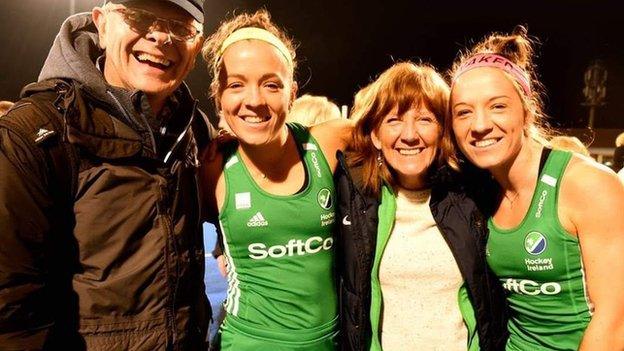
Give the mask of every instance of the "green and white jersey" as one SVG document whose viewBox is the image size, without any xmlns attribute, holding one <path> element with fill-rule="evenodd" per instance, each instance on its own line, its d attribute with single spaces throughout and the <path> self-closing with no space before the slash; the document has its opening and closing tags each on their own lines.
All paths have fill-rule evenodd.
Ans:
<svg viewBox="0 0 624 351">
<path fill-rule="evenodd" d="M 552 150 L 539 177 L 528 212 L 523 220 L 517 227 L 507 230 L 498 228 L 490 218 L 488 225 L 490 231 L 487 247 L 487 261 L 508 292 L 508 300 L 512 313 L 509 325 L 510 336 L 506 350 L 577 350 L 585 330 L 591 318 L 592 308 L 587 296 L 581 252 L 578 239 L 563 228 L 558 218 L 558 195 L 562 176 L 567 166 L 572 154 L 564 151 Z"/>
<path fill-rule="evenodd" d="M 294 137 L 306 170 L 306 183 L 300 191 L 293 195 L 281 196 L 267 193 L 256 184 L 242 161 L 238 152 L 232 152 L 224 158 L 224 173 L 226 184 L 225 200 L 219 218 L 224 240 L 224 249 L 229 268 L 227 297 L 225 308 L 228 313 L 222 329 L 224 340 L 237 333 L 255 335 L 265 340 L 296 342 L 335 336 L 337 328 L 337 295 L 334 277 L 334 244 L 335 198 L 332 172 L 319 146 L 307 129 L 298 124 L 287 124 Z"/>
</svg>

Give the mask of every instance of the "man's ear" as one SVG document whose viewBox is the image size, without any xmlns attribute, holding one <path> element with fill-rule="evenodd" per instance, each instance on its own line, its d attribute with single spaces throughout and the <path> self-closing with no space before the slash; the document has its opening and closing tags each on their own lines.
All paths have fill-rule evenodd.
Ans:
<svg viewBox="0 0 624 351">
<path fill-rule="evenodd" d="M 92 18 L 98 32 L 99 45 L 101 49 L 106 49 L 106 45 L 104 39 L 106 35 L 106 22 L 105 9 L 99 7 L 95 7 L 92 11 Z"/>
<path fill-rule="evenodd" d="M 190 64 L 189 71 L 193 69 L 195 66 L 197 57 L 201 52 L 202 46 L 203 48 L 204 39 L 203 35 L 201 35 L 196 38 L 191 49 L 192 54 L 192 58 L 190 62 Z"/>
<path fill-rule="evenodd" d="M 203 34 L 201 34 L 195 39 L 199 48 L 198 52 L 200 52 L 202 48 L 204 43 L 205 43 L 205 38 Z"/>
</svg>

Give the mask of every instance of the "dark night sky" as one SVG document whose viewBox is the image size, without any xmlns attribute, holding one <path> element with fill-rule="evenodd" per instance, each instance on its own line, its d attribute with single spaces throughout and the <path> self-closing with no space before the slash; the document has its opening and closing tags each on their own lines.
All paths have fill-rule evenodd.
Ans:
<svg viewBox="0 0 624 351">
<path fill-rule="evenodd" d="M 542 43 L 537 61 L 539 73 L 548 92 L 547 111 L 552 117 L 551 124 L 563 127 L 583 127 L 587 117 L 587 108 L 582 106 L 583 72 L 593 59 L 603 59 L 609 72 L 607 83 L 607 105 L 598 110 L 595 128 L 624 128 L 624 56 L 622 16 L 614 1 L 559 1 L 492 2 L 358 1 L 293 0 L 253 1 L 224 1 L 206 0 L 207 31 L 211 32 L 226 15 L 234 10 L 254 10 L 264 5 L 271 13 L 275 21 L 287 29 L 299 44 L 298 54 L 300 62 L 298 78 L 301 93 L 326 95 L 340 104 L 351 104 L 354 93 L 395 61 L 410 60 L 427 62 L 443 70 L 448 69 L 458 51 L 491 31 L 511 31 L 515 24 L 527 24 L 530 34 L 539 38 Z M 61 22 L 69 13 L 69 0 L 2 0 L 0 6 L 2 17 L 0 24 L 0 67 L 2 71 L 0 82 L 0 99 L 15 100 L 22 86 L 35 79 Z M 187 80 L 202 104 L 210 113 L 205 92 L 209 84 L 204 63 L 198 59 L 198 64 Z M 76 0 L 76 11 L 85 11 L 102 2 L 98 0 Z"/>
</svg>

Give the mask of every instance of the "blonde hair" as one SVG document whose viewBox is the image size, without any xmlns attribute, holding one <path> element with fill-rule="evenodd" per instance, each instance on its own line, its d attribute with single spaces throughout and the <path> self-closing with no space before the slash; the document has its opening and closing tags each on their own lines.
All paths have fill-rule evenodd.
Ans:
<svg viewBox="0 0 624 351">
<path fill-rule="evenodd" d="M 615 142 L 616 147 L 623 146 L 624 146 L 624 133 L 621 133 L 616 137 Z"/>
<path fill-rule="evenodd" d="M 544 112 L 543 101 L 544 88 L 537 78 L 533 62 L 534 51 L 533 46 L 539 43 L 535 39 L 529 38 L 526 28 L 522 26 L 516 26 L 512 34 L 494 33 L 489 35 L 471 49 L 462 53 L 457 57 L 449 74 L 450 79 L 456 75 L 463 62 L 478 54 L 496 54 L 504 57 L 520 67 L 526 72 L 530 80 L 531 92 L 527 95 L 520 84 L 511 76 L 507 73 L 503 72 L 513 84 L 522 102 L 525 112 L 529 115 L 527 130 L 529 136 L 544 145 L 548 145 L 548 141 L 553 134 L 546 122 L 547 116 Z M 444 142 L 456 149 L 456 143 L 451 128 L 445 130 Z M 446 117 L 447 123 L 451 123 L 452 115 L 450 107 Z"/>
<path fill-rule="evenodd" d="M 549 143 L 552 148 L 562 150 L 575 152 L 586 156 L 590 156 L 590 152 L 587 148 L 577 137 L 561 135 L 562 136 L 555 136 L 550 139 Z"/>
<path fill-rule="evenodd" d="M 286 120 L 292 122 L 297 122 L 305 126 L 310 126 L 334 119 L 340 119 L 341 117 L 340 111 L 337 105 L 324 96 L 316 96 L 306 94 L 294 100 Z"/>
<path fill-rule="evenodd" d="M 371 133 L 379 128 L 385 116 L 396 107 L 399 115 L 416 106 L 424 106 L 433 113 L 442 131 L 444 127 L 444 118 L 447 108 L 450 89 L 448 85 L 436 70 L 430 66 L 422 64 L 418 65 L 411 62 L 404 62 L 395 64 L 384 72 L 370 85 L 366 87 L 355 104 L 351 113 L 351 118 L 357 120 L 353 138 L 352 148 L 347 155 L 348 165 L 362 167 L 362 177 L 361 182 L 364 189 L 373 194 L 378 194 L 381 184 L 385 182 L 392 186 L 396 184 L 389 167 L 385 162 L 378 164 L 379 151 L 375 148 L 371 139 Z M 436 158 L 437 165 L 447 161 L 446 157 L 450 152 L 438 152 Z"/>
<path fill-rule="evenodd" d="M 297 66 L 295 46 L 292 40 L 287 36 L 286 32 L 271 21 L 271 17 L 268 11 L 261 9 L 252 14 L 246 13 L 241 14 L 232 19 L 222 22 L 219 27 L 205 42 L 202 49 L 202 56 L 208 65 L 208 70 L 211 78 L 210 91 L 210 96 L 214 99 L 217 110 L 220 108 L 218 98 L 222 90 L 219 78 L 222 71 L 222 58 L 220 54 L 221 48 L 225 40 L 234 32 L 239 29 L 244 28 L 251 27 L 263 29 L 276 36 L 286 47 L 290 53 L 292 60 L 292 77 L 293 81 Z"/>
<path fill-rule="evenodd" d="M 372 84 L 370 84 L 362 88 L 355 94 L 354 98 L 353 105 L 350 112 L 349 119 L 356 121 L 361 116 L 356 116 L 354 115 L 354 111 L 360 110 L 362 108 L 362 104 L 367 100 L 367 94 L 370 92 Z"/>
</svg>

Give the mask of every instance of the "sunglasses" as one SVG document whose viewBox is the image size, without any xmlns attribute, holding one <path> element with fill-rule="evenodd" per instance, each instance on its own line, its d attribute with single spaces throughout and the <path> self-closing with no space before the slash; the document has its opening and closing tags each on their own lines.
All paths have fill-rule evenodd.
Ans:
<svg viewBox="0 0 624 351">
<path fill-rule="evenodd" d="M 110 10 L 120 14 L 122 17 L 125 23 L 138 33 L 147 33 L 157 28 L 166 30 L 172 39 L 179 41 L 191 41 L 202 34 L 202 30 L 197 23 L 193 22 L 193 24 L 187 23 L 173 19 L 161 18 L 148 11 L 134 8 L 116 8 Z"/>
</svg>

